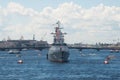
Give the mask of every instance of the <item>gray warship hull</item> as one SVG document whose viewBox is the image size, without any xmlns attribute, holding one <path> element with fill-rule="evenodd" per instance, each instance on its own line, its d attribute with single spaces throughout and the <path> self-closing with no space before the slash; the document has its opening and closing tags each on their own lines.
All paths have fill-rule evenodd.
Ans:
<svg viewBox="0 0 120 80">
<path fill-rule="evenodd" d="M 49 50 L 48 54 L 47 55 L 47 59 L 51 61 L 58 62 L 68 62 L 69 53 L 68 48 L 67 46 L 52 46 Z"/>
</svg>

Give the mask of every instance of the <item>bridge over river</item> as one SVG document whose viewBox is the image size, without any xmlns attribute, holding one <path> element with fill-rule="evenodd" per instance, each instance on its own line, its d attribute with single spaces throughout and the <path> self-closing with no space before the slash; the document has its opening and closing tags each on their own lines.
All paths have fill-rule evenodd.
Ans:
<svg viewBox="0 0 120 80">
<path fill-rule="evenodd" d="M 120 50 L 120 46 L 110 47 L 91 47 L 93 46 L 89 47 L 81 47 L 83 46 L 79 47 L 69 46 L 68 45 L 69 49 L 77 49 L 81 51 L 81 50 L 86 49 L 94 49 L 99 51 L 100 50 Z M 14 49 L 22 50 L 25 49 L 39 49 L 37 50 L 48 49 L 50 47 L 48 46 L 29 46 L 27 47 L 6 47 L 0 48 L 1 51 L 9 50 Z"/>
<path fill-rule="evenodd" d="M 6 47 L 0 48 L 1 51 L 5 51 L 13 49 L 21 50 L 19 51 L 26 49 L 38 49 L 36 50 L 48 49 L 50 47 L 46 46 L 36 46 L 38 47 L 34 46 L 29 46 L 25 47 Z"/>
<path fill-rule="evenodd" d="M 80 51 L 84 49 L 94 49 L 99 51 L 100 50 L 120 50 L 120 47 L 116 46 L 118 47 L 114 46 L 116 47 L 68 47 L 71 49 L 79 49 Z"/>
</svg>

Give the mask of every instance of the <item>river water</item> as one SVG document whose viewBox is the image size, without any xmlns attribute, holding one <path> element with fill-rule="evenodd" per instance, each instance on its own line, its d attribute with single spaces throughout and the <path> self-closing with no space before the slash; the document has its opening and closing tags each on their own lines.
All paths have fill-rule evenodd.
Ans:
<svg viewBox="0 0 120 80">
<path fill-rule="evenodd" d="M 81 52 L 76 49 L 71 49 L 70 51 L 69 62 L 67 63 L 59 63 L 51 62 L 46 59 L 46 55 L 48 51 L 49 50 L 42 50 L 41 52 L 37 50 L 35 50 L 21 51 L 21 57 L 15 54 L 8 54 L 8 52 L 6 51 L 0 51 L 0 80 L 120 80 L 120 52 L 118 53 L 110 53 L 110 51 L 106 50 L 97 51 L 95 50 L 82 50 Z M 109 64 L 104 64 L 104 61 L 105 59 L 108 55 L 113 56 L 114 56 L 109 62 Z M 16 62 L 20 59 L 22 59 L 23 60 L 23 64 L 19 64 Z"/>
</svg>

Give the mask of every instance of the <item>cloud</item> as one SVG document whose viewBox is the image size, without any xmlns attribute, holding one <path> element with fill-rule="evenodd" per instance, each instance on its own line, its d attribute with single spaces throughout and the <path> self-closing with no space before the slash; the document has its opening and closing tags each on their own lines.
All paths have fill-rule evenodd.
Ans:
<svg viewBox="0 0 120 80">
<path fill-rule="evenodd" d="M 2 15 L 2 18 L 0 20 L 0 25 L 4 26 L 6 27 L 1 27 L 1 31 L 0 33 L 5 35 L 6 36 L 8 35 L 15 39 L 15 38 L 19 36 L 16 35 L 25 35 L 26 38 L 30 38 L 35 33 L 38 40 L 42 37 L 46 32 L 47 34 L 45 38 L 48 42 L 52 42 L 52 36 L 50 36 L 50 34 L 53 30 L 54 28 L 52 24 L 56 23 L 58 19 L 59 20 L 60 20 L 63 26 L 68 34 L 69 35 L 65 36 L 65 41 L 69 43 L 82 42 L 86 43 L 105 42 L 110 42 L 114 40 L 112 39 L 116 39 L 119 38 L 120 28 L 120 7 L 112 6 L 113 7 L 102 5 L 104 4 L 100 4 L 96 6 L 92 7 L 86 9 L 81 6 L 71 2 L 69 3 L 64 3 L 55 8 L 50 7 L 46 7 L 41 11 L 35 11 L 35 10 L 31 8 L 27 8 L 22 5 L 18 3 L 12 2 L 11 2 L 5 7 L 7 8 L 0 8 L 0 18 Z M 4 37 L 3 35 L 2 39 Z"/>
<path fill-rule="evenodd" d="M 26 8 L 18 3 L 12 2 L 10 2 L 7 6 L 7 7 L 4 11 L 4 15 L 7 15 L 11 14 L 16 13 L 23 15 L 29 16 L 33 16 L 38 14 L 39 13 L 31 8 Z"/>
</svg>

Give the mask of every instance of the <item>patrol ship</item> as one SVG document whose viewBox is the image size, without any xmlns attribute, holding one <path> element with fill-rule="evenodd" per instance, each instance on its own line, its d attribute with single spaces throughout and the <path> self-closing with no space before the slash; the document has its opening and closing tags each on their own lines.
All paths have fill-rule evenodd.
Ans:
<svg viewBox="0 0 120 80">
<path fill-rule="evenodd" d="M 51 61 L 58 62 L 68 62 L 69 52 L 68 46 L 67 46 L 65 42 L 64 44 L 64 35 L 67 33 L 62 33 L 61 30 L 62 28 L 60 26 L 60 21 L 59 21 L 56 23 L 57 27 L 55 27 L 55 33 L 50 33 L 53 34 L 54 39 L 53 42 L 52 46 L 50 47 L 47 55 L 47 59 Z"/>
</svg>

